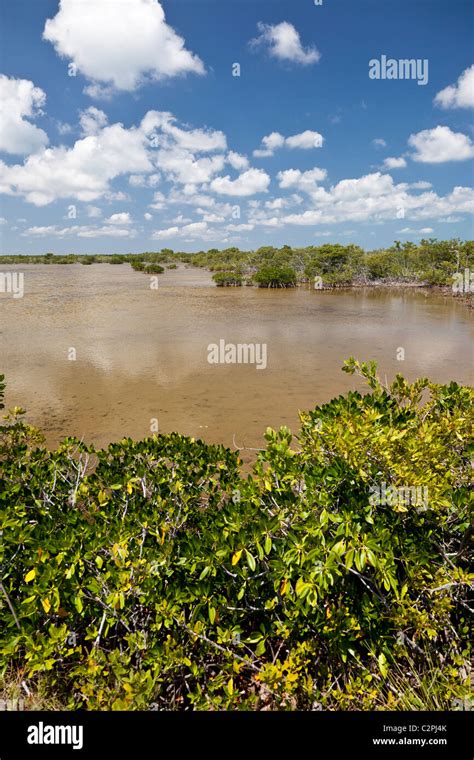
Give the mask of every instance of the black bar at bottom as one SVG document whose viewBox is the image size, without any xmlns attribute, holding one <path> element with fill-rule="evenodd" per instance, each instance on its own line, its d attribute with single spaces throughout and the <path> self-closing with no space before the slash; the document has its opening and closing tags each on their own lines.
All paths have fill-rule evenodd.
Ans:
<svg viewBox="0 0 474 760">
<path fill-rule="evenodd" d="M 452 758 L 458 760 L 472 760 L 472 715 L 468 712 L 364 712 L 257 712 L 210 713 L 198 712 L 181 713 L 161 712 L 7 712 L 0 712 L 0 760 L 16 760 L 23 757 L 94 758 L 105 753 L 119 760 L 146 754 L 153 748 L 152 756 L 172 753 L 179 758 L 185 751 L 195 756 L 199 750 L 212 756 L 238 753 L 243 757 L 255 757 L 257 752 L 279 756 L 284 746 L 290 746 L 297 752 L 306 747 L 305 755 L 311 747 L 310 757 L 327 757 L 329 752 L 336 757 L 375 757 Z"/>
</svg>

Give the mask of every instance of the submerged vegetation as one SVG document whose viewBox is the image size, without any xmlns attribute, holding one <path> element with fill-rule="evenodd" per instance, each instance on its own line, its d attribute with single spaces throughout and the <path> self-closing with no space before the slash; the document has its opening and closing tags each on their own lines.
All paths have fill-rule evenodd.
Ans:
<svg viewBox="0 0 474 760">
<path fill-rule="evenodd" d="M 469 683 L 468 615 L 470 514 L 469 499 L 473 391 L 455 383 L 440 385 L 421 379 L 410 385 L 399 375 L 389 387 L 378 381 L 375 365 L 348 360 L 344 371 L 365 376 L 370 393 L 351 392 L 300 416 L 302 428 L 295 440 L 287 428 L 265 431 L 266 444 L 248 478 L 242 475 L 237 452 L 172 433 L 137 442 L 127 438 L 101 451 L 69 437 L 54 451 L 46 450 L 39 432 L 22 421 L 23 409 L 12 410 L 0 428 L 0 647 L 3 690 L 23 679 L 32 695 L 71 709 L 247 709 L 461 709 L 468 704 Z M 427 487 L 428 498 L 422 503 L 396 495 Z M 0 407 L 5 384 L 0 376 Z"/>
<path fill-rule="evenodd" d="M 44 255 L 0 256 L 0 264 L 37 263 L 83 264 L 106 263 L 115 264 L 130 263 L 135 270 L 150 273 L 161 273 L 163 264 L 172 269 L 179 263 L 206 268 L 215 273 L 213 278 L 218 286 L 239 286 L 244 284 L 255 284 L 261 287 L 293 287 L 298 284 L 319 282 L 317 287 L 326 288 L 366 285 L 391 285 L 452 286 L 456 274 L 474 271 L 474 241 L 423 239 L 419 244 L 396 241 L 392 247 L 365 252 L 357 245 L 330 244 L 300 248 L 264 246 L 254 251 L 243 251 L 234 247 L 222 250 L 212 249 L 195 253 L 175 252 L 170 249 L 139 254 L 107 255 L 56 255 L 49 253 Z"/>
</svg>

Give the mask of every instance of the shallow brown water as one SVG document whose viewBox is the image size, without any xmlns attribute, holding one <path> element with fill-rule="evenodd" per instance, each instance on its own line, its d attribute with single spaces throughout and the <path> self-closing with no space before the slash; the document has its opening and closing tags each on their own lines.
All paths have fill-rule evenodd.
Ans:
<svg viewBox="0 0 474 760">
<path fill-rule="evenodd" d="M 131 271 L 129 265 L 25 265 L 20 268 L 2 266 L 2 271 L 22 271 L 25 275 L 25 294 L 21 300 L 0 292 L 0 370 L 7 378 L 7 405 L 23 405 L 28 411 L 27 420 L 45 431 L 50 446 L 68 434 L 102 445 L 125 436 L 140 438 L 150 434 L 151 419 L 158 418 L 160 433 L 173 431 L 229 445 L 261 446 L 264 427 L 286 425 L 297 431 L 297 409 L 310 409 L 353 387 L 364 388 L 362 383 L 340 371 L 344 359 L 352 355 L 362 360 L 376 359 L 382 375 L 390 379 L 399 371 L 411 379 L 425 375 L 438 382 L 453 380 L 472 385 L 472 317 L 467 308 L 451 299 L 417 290 L 354 290 L 330 292 L 311 290 L 261 290 L 253 288 L 216 289 L 208 272 L 195 269 L 170 270 L 159 276 L 159 288 L 152 291 L 149 276 Z M 258 370 L 254 364 L 208 364 L 208 345 L 218 341 L 267 344 L 267 369 Z M 405 361 L 396 361 L 397 348 L 405 348 Z M 76 362 L 67 359 L 70 347 L 77 351 Z"/>
</svg>

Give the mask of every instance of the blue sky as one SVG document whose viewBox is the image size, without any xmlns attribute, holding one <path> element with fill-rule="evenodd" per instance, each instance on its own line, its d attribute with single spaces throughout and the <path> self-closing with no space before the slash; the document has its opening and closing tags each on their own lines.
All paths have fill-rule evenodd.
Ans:
<svg viewBox="0 0 474 760">
<path fill-rule="evenodd" d="M 244 249 L 267 245 L 315 245 L 330 242 L 353 242 L 370 249 L 391 244 L 396 239 L 472 237 L 474 131 L 472 125 L 474 86 L 472 39 L 474 13 L 471 0 L 324 0 L 321 6 L 310 0 L 239 0 L 61 0 L 0 0 L 2 36 L 0 92 L 2 107 L 0 134 L 0 231 L 3 252 L 127 252 L 170 248 L 189 251 L 236 245 Z M 369 63 L 384 56 L 389 62 L 391 78 L 370 78 Z M 398 63 L 403 60 L 419 61 L 419 70 Z M 424 70 L 428 83 L 418 83 Z"/>
</svg>

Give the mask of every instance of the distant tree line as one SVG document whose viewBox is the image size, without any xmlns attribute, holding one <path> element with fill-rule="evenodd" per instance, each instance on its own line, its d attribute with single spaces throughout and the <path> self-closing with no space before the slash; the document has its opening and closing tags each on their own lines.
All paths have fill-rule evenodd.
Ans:
<svg viewBox="0 0 474 760">
<path fill-rule="evenodd" d="M 188 253 L 165 248 L 160 251 L 135 254 L 56 255 L 52 253 L 42 255 L 0 256 L 0 264 L 17 264 L 20 259 L 22 263 L 61 264 L 80 263 L 87 266 L 97 263 L 121 264 L 128 263 L 138 272 L 161 273 L 165 268 L 174 269 L 179 263 L 209 269 L 217 286 L 238 286 L 255 284 L 261 287 L 294 287 L 300 284 L 317 282 L 321 288 L 329 288 L 360 285 L 395 284 L 409 284 L 431 286 L 450 286 L 456 273 L 474 269 L 474 241 L 423 239 L 419 243 L 395 241 L 389 248 L 364 251 L 360 246 L 333 244 L 295 248 L 285 245 L 279 248 L 268 246 L 248 251 L 233 247 Z"/>
<path fill-rule="evenodd" d="M 221 251 L 215 250 L 185 255 L 187 262 L 215 271 L 213 279 L 219 286 L 256 283 L 260 287 L 293 287 L 298 284 L 319 282 L 321 288 L 328 288 L 359 285 L 390 284 L 412 284 L 432 286 L 447 286 L 452 284 L 455 273 L 474 268 L 474 242 L 454 239 L 445 241 L 423 240 L 418 244 L 396 241 L 390 248 L 367 251 L 356 245 L 330 244 L 300 248 L 285 246 L 278 248 L 267 246 L 254 251 L 245 252 L 232 248 Z"/>
</svg>

